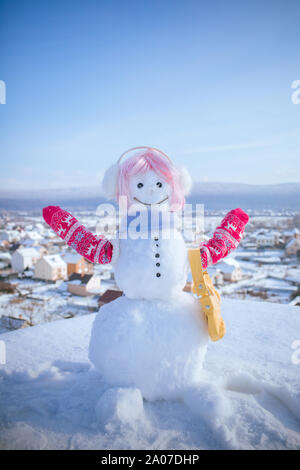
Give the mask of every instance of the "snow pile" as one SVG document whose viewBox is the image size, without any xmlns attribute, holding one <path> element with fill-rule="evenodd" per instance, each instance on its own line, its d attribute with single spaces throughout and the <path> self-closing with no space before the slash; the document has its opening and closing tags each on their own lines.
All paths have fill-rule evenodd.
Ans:
<svg viewBox="0 0 300 470">
<path fill-rule="evenodd" d="M 103 423 L 108 423 L 113 420 L 116 420 L 121 422 L 130 424 L 144 417 L 143 398 L 140 391 L 138 389 L 130 388 L 110 388 L 104 392 L 100 398 L 96 406 L 96 414 L 99 421 Z"/>
<path fill-rule="evenodd" d="M 300 382 L 299 378 L 300 354 L 294 347 L 300 336 L 300 319 L 298 307 L 243 301 L 223 300 L 222 311 L 227 327 L 227 333 L 223 340 L 209 344 L 201 375 L 201 383 L 187 389 L 182 399 L 147 401 L 142 401 L 140 392 L 134 387 L 112 389 L 88 360 L 89 344 L 94 314 L 67 320 L 63 320 L 1 335 L 1 340 L 5 340 L 7 364 L 0 366 L 0 447 L 14 449 L 80 449 L 214 449 L 219 448 L 296 449 L 300 447 Z M 150 377 L 145 383 L 151 385 L 152 371 L 145 368 L 143 374 Z M 162 335 L 167 345 L 166 324 L 162 324 Z M 178 347 L 187 350 L 178 337 Z M 166 391 L 170 387 L 163 381 L 162 388 Z M 107 338 L 113 345 L 116 338 Z M 141 350 L 135 355 L 138 362 Z M 169 338 L 172 334 L 172 327 L 170 323 Z M 122 313 L 118 312 L 118 318 L 122 320 Z M 180 350 L 176 352 L 179 362 Z"/>
</svg>

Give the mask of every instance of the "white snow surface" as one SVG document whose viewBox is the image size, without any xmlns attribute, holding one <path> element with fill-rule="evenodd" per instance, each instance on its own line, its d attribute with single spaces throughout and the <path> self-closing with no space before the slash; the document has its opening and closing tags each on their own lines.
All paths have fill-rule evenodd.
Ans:
<svg viewBox="0 0 300 470">
<path fill-rule="evenodd" d="M 112 387 L 90 363 L 88 357 L 90 337 L 95 314 L 54 322 L 3 334 L 0 339 L 5 342 L 7 363 L 0 366 L 0 448 L 5 449 L 215 449 L 224 448 L 247 449 L 300 449 L 300 352 L 295 349 L 300 339 L 300 308 L 277 304 L 223 299 L 222 311 L 227 327 L 227 333 L 221 341 L 209 344 L 199 384 L 189 388 L 182 398 L 151 400 L 143 399 L 138 387 Z"/>
</svg>

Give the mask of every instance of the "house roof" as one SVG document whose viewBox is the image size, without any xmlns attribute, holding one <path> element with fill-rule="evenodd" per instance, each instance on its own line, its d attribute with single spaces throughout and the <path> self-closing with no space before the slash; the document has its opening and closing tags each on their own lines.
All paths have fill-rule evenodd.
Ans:
<svg viewBox="0 0 300 470">
<path fill-rule="evenodd" d="M 41 240 L 43 238 L 38 232 L 31 230 L 30 231 L 26 231 L 26 237 L 30 238 L 32 240 Z"/>
<path fill-rule="evenodd" d="M 220 268 L 222 274 L 223 273 L 233 273 L 236 269 L 236 267 L 235 266 L 223 264 Z"/>
<path fill-rule="evenodd" d="M 29 326 L 30 324 L 26 319 L 13 317 L 11 316 L 4 315 L 1 317 L 1 321 L 2 325 L 3 326 L 9 329 L 16 329 L 21 328 L 25 326 Z"/>
<path fill-rule="evenodd" d="M 11 245 L 10 243 L 9 249 L 12 253 L 12 254 L 16 251 L 18 250 L 21 245 L 20 243 L 12 243 Z"/>
<path fill-rule="evenodd" d="M 86 285 L 94 275 L 95 274 L 86 274 L 82 276 L 78 273 L 74 273 L 69 277 L 69 281 L 80 281 L 80 283 Z"/>
<path fill-rule="evenodd" d="M 300 305 L 300 296 L 298 296 L 294 298 L 290 303 L 290 305 L 294 305 L 295 306 Z"/>
<path fill-rule="evenodd" d="M 3 261 L 10 261 L 11 259 L 11 255 L 7 252 L 3 252 L 5 253 L 0 253 L 0 260 Z"/>
<path fill-rule="evenodd" d="M 14 254 L 17 253 L 24 257 L 38 257 L 39 255 L 38 251 L 33 248 L 18 248 L 14 253 Z"/>
<path fill-rule="evenodd" d="M 66 266 L 66 265 L 65 261 L 62 259 L 60 255 L 44 255 L 42 259 L 46 261 L 50 266 L 55 267 L 62 266 Z"/>
<path fill-rule="evenodd" d="M 115 290 L 109 289 L 105 291 L 105 293 L 100 296 L 98 301 L 102 303 L 108 303 L 114 300 L 123 295 L 123 292 L 119 290 Z"/>
<path fill-rule="evenodd" d="M 272 241 L 274 241 L 274 237 L 277 235 L 273 233 L 269 233 L 265 234 L 265 233 L 263 234 L 259 234 L 255 237 L 258 239 L 262 239 Z"/>
<path fill-rule="evenodd" d="M 294 231 L 292 230 L 286 230 L 288 231 L 284 231 L 283 234 L 285 236 L 293 236 L 294 235 Z"/>
<path fill-rule="evenodd" d="M 292 238 L 286 245 L 286 248 L 293 246 L 295 244 L 300 246 L 300 240 L 296 238 Z"/>
<path fill-rule="evenodd" d="M 239 268 L 240 268 L 239 262 L 235 259 L 231 257 L 223 259 L 216 264 L 216 268 L 220 269 L 220 271 L 226 273 L 230 273 L 234 271 Z"/>
<path fill-rule="evenodd" d="M 67 253 L 63 255 L 63 259 L 66 263 L 71 264 L 77 264 L 82 258 L 82 256 L 75 253 Z"/>
</svg>

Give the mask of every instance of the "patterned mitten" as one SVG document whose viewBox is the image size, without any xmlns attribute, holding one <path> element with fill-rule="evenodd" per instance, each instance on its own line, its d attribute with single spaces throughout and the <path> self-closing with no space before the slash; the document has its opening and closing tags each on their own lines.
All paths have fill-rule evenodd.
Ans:
<svg viewBox="0 0 300 470">
<path fill-rule="evenodd" d="M 106 264 L 111 262 L 113 247 L 111 243 L 103 236 L 97 237 L 87 230 L 68 212 L 62 209 L 58 206 L 48 206 L 43 209 L 43 217 L 46 222 L 66 243 L 77 251 L 81 255 L 88 260 L 94 263 Z"/>
<path fill-rule="evenodd" d="M 237 247 L 241 239 L 248 221 L 249 217 L 242 209 L 238 208 L 229 212 L 222 221 L 219 227 L 215 231 L 212 238 L 207 242 L 201 243 L 200 248 L 202 264 L 203 269 L 206 269 L 210 265 L 214 264 L 221 259 L 225 257 L 233 250 Z"/>
</svg>

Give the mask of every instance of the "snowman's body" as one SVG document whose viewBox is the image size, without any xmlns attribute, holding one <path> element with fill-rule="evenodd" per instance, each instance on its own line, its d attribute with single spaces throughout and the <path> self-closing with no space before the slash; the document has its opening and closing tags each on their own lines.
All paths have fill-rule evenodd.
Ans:
<svg viewBox="0 0 300 470">
<path fill-rule="evenodd" d="M 178 221 L 175 215 L 172 213 L 172 227 L 170 222 L 170 218 L 162 218 L 154 223 L 132 234 L 128 233 L 128 226 L 126 223 L 126 230 L 120 231 L 118 239 L 119 248 L 118 253 L 118 257 L 115 263 L 115 279 L 119 287 L 129 299 L 163 300 L 169 301 L 180 293 L 185 285 L 188 271 L 188 265 L 187 252 L 184 241 L 181 234 L 176 228 Z M 149 211 L 146 215 L 150 219 Z M 125 233 L 127 238 L 122 238 Z"/>
<path fill-rule="evenodd" d="M 90 346 L 90 359 L 110 386 L 139 388 L 146 399 L 179 398 L 184 389 L 195 384 L 201 380 L 201 370 L 207 347 L 208 337 L 206 322 L 199 308 L 199 303 L 190 294 L 182 292 L 187 277 L 188 269 L 187 251 L 181 234 L 174 227 L 167 234 L 163 228 L 146 239 L 120 239 L 118 255 L 115 266 L 115 278 L 118 285 L 125 295 L 101 308 L 94 322 Z"/>
<path fill-rule="evenodd" d="M 150 300 L 155 299 L 168 300 L 172 298 L 183 289 L 186 281 L 187 269 L 187 258 L 183 240 L 120 240 L 120 255 L 115 267 L 115 277 L 117 284 L 129 299 L 146 299 Z"/>
</svg>

